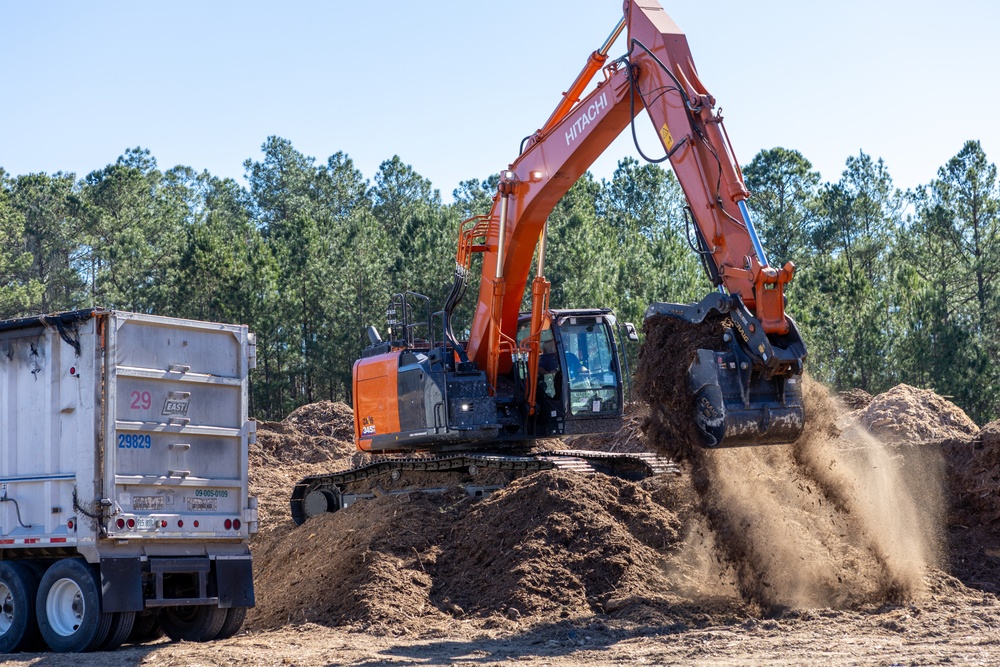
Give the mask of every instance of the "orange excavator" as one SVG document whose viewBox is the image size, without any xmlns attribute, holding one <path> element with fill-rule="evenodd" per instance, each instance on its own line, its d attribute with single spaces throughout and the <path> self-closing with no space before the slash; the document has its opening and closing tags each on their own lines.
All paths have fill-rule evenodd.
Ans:
<svg viewBox="0 0 1000 667">
<path fill-rule="evenodd" d="M 651 455 L 615 455 L 565 450 L 524 456 L 525 444 L 541 438 L 615 431 L 622 422 L 626 370 L 620 346 L 639 337 L 631 324 L 620 325 L 609 308 L 554 310 L 549 305 L 549 281 L 545 278 L 546 220 L 559 200 L 607 147 L 646 109 L 687 199 L 687 212 L 695 247 L 716 290 L 695 304 L 652 303 L 645 317 L 666 316 L 696 324 L 713 315 L 726 317 L 726 345 L 683 359 L 696 409 L 692 416 L 704 446 L 715 447 L 793 442 L 805 426 L 799 378 L 807 351 L 791 318 L 785 314 L 784 288 L 796 271 L 791 261 L 780 268 L 769 266 L 747 205 L 749 195 L 716 104 L 696 73 L 685 35 L 654 0 L 624 0 L 624 15 L 603 45 L 595 51 L 543 126 L 523 141 L 519 156 L 502 172 L 489 214 L 465 220 L 460 229 L 453 286 L 442 310 L 432 312 L 426 297 L 413 293 L 395 294 L 389 307 L 387 340 L 369 326 L 370 344 L 353 369 L 355 437 L 359 450 L 376 455 L 369 464 L 341 473 L 308 477 L 297 484 L 291 499 L 292 516 L 299 524 L 316 513 L 339 510 L 359 498 L 374 495 L 412 471 L 448 471 L 463 475 L 469 493 L 485 493 L 503 482 L 482 473 L 490 469 L 518 473 L 558 466 L 640 476 L 669 468 L 670 462 Z M 478 302 L 465 341 L 455 335 L 454 313 L 469 285 L 473 255 L 482 254 Z M 627 36 L 627 54 L 611 61 L 607 52 L 624 31 Z M 530 312 L 520 312 L 535 256 Z"/>
</svg>

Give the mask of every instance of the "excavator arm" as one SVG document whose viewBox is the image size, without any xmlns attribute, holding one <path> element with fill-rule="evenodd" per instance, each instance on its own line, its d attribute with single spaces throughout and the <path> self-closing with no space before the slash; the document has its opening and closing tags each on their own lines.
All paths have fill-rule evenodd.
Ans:
<svg viewBox="0 0 1000 667">
<path fill-rule="evenodd" d="M 698 245 L 711 280 L 720 290 L 695 305 L 653 304 L 646 315 L 663 314 L 698 322 L 712 309 L 730 316 L 745 355 L 763 381 L 781 381 L 801 372 L 805 349 L 791 319 L 785 313 L 784 287 L 796 271 L 791 261 L 780 268 L 769 266 L 746 202 L 749 195 L 714 98 L 700 80 L 684 34 L 654 0 L 625 0 L 623 17 L 603 46 L 596 50 L 543 127 L 525 141 L 521 155 L 503 171 L 490 214 L 471 221 L 460 238 L 456 284 L 467 276 L 472 252 L 483 253 L 479 297 L 466 348 L 468 358 L 486 371 L 490 385 L 510 369 L 521 302 L 531 271 L 532 259 L 538 249 L 537 270 L 533 286 L 532 336 L 527 340 L 529 386 L 534 387 L 538 364 L 537 337 L 547 303 L 548 283 L 544 278 L 545 224 L 549 214 L 572 185 L 645 108 L 685 194 Z M 608 63 L 608 49 L 624 30 L 627 35 L 627 55 Z M 752 381 L 734 380 L 748 413 L 757 414 L 749 399 Z M 780 410 L 791 402 L 783 385 L 775 389 Z M 713 398 L 706 407 L 709 413 L 724 411 L 723 398 Z M 793 427 L 773 436 L 783 440 L 793 439 L 799 432 Z M 801 405 L 792 405 L 792 419 L 801 431 Z M 599 72 L 604 76 L 588 95 L 580 97 Z M 725 385 L 730 378 L 709 378 L 709 384 Z M 773 419 L 766 415 L 757 430 L 766 430 Z M 694 391 L 699 372 L 691 370 Z M 744 431 L 745 424 L 734 424 L 732 431 Z M 746 442 L 763 442 L 759 434 Z M 712 386 L 708 393 L 723 395 Z M 762 409 L 770 415 L 774 406 Z"/>
<path fill-rule="evenodd" d="M 689 359 L 675 350 L 664 357 L 686 365 L 694 421 L 706 447 L 791 442 L 802 432 L 804 413 L 797 379 L 806 352 L 792 320 L 784 314 L 784 286 L 795 272 L 792 263 L 778 269 L 768 266 L 746 205 L 747 191 L 714 100 L 698 78 L 683 34 L 653 0 L 625 0 L 623 18 L 589 60 L 541 129 L 526 139 L 516 160 L 503 172 L 489 213 L 461 223 L 453 287 L 442 310 L 431 314 L 427 296 L 406 292 L 394 295 L 388 309 L 388 340 L 369 326 L 369 344 L 353 368 L 355 442 L 359 449 L 379 457 L 355 469 L 301 479 L 293 491 L 290 507 L 295 522 L 344 507 L 385 484 L 398 494 L 421 486 L 401 481 L 413 472 L 456 472 L 467 491 L 476 496 L 496 488 L 497 480 L 555 467 L 633 476 L 668 471 L 670 463 L 653 454 L 613 454 L 570 450 L 524 455 L 523 443 L 539 438 L 616 431 L 624 411 L 624 366 L 615 347 L 614 315 L 609 308 L 549 309 L 549 284 L 544 275 L 546 221 L 557 202 L 645 107 L 687 198 L 698 247 L 716 291 L 694 305 L 652 303 L 646 322 L 697 327 L 715 312 L 719 317 L 710 324 L 711 349 L 695 349 Z M 468 342 L 454 334 L 452 316 L 470 283 L 473 255 L 482 253 L 482 275 Z M 609 62 L 608 50 L 625 30 L 628 44 L 626 56 Z M 535 258 L 530 317 L 519 311 Z M 675 409 L 665 401 L 658 413 Z M 480 479 L 480 468 L 494 474 Z"/>
</svg>

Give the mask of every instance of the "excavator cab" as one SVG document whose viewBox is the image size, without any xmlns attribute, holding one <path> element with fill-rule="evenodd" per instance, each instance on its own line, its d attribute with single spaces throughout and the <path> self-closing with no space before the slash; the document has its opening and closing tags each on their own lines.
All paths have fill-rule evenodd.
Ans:
<svg viewBox="0 0 1000 667">
<path fill-rule="evenodd" d="M 539 337 L 539 360 L 533 435 L 538 437 L 615 431 L 619 427 L 624 401 L 623 379 L 626 374 L 619 351 L 621 340 L 616 335 L 617 322 L 611 309 L 551 310 Z M 530 318 L 526 313 L 519 323 L 518 336 L 519 344 L 529 336 Z M 523 381 L 527 381 L 526 369 L 521 365 L 516 371 Z"/>
</svg>

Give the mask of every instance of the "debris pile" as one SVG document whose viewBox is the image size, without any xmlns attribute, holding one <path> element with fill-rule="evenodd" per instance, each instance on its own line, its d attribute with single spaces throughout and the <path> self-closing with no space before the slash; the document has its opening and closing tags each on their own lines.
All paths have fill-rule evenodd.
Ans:
<svg viewBox="0 0 1000 667">
<path fill-rule="evenodd" d="M 957 406 L 930 390 L 916 388 L 906 384 L 900 384 L 873 399 L 856 417 L 872 434 L 887 442 L 908 443 L 923 442 L 948 438 L 963 438 L 975 435 L 979 430 L 975 423 Z"/>
<path fill-rule="evenodd" d="M 351 408 L 343 403 L 323 402 L 301 407 L 281 422 L 258 422 L 256 443 L 250 446 L 250 477 L 251 495 L 258 497 L 260 533 L 255 542 L 274 531 L 287 532 L 293 526 L 289 508 L 290 493 L 297 481 L 306 476 L 347 468 L 358 457 L 352 440 L 353 422 Z"/>
<path fill-rule="evenodd" d="M 964 524 L 991 526 L 1000 534 L 1000 420 L 985 425 L 973 439 L 951 438 L 945 444 L 949 462 L 949 475 L 955 520 Z"/>
<path fill-rule="evenodd" d="M 289 414 L 282 423 L 303 434 L 311 436 L 320 436 L 336 438 L 342 441 L 350 441 L 353 437 L 353 415 L 351 407 L 341 402 L 323 401 L 315 403 L 304 405 Z"/>
<path fill-rule="evenodd" d="M 866 408 L 873 401 L 873 396 L 865 390 L 858 388 L 838 392 L 839 399 L 851 410 L 857 410 Z"/>
<path fill-rule="evenodd" d="M 685 473 L 635 481 L 550 470 L 521 478 L 484 499 L 475 501 L 459 490 L 380 496 L 294 527 L 287 503 L 294 483 L 304 476 L 348 468 L 360 461 L 351 441 L 350 409 L 341 403 L 306 406 L 279 423 L 261 423 L 251 454 L 251 490 L 261 501 L 261 532 L 253 543 L 258 604 L 248 617 L 248 627 L 259 630 L 306 622 L 350 627 L 380 634 L 445 635 L 458 617 L 475 628 L 517 632 L 527 626 L 603 615 L 652 623 L 713 622 L 791 607 L 848 608 L 918 598 L 928 569 L 940 562 L 937 546 L 943 502 L 935 476 L 946 463 L 953 486 L 952 523 L 1000 522 L 1000 421 L 977 430 L 960 409 L 934 393 L 903 386 L 875 397 L 853 414 L 874 430 L 916 440 L 948 433 L 948 439 L 923 447 L 886 447 L 870 436 L 841 439 L 838 424 L 845 408 L 816 383 L 806 382 L 807 431 L 796 445 L 707 451 L 694 446 L 688 420 L 658 421 L 678 410 L 675 396 L 672 410 L 631 406 L 618 434 L 575 438 L 568 446 L 613 451 L 666 451 L 686 458 Z M 663 391 L 670 383 L 649 374 L 642 381 Z M 676 346 L 671 360 L 660 359 L 660 369 L 678 368 Z M 687 335 L 690 345 L 703 345 L 705 337 Z M 974 576 L 984 580 L 994 575 L 979 567 Z"/>
<path fill-rule="evenodd" d="M 624 600 L 654 600 L 669 594 L 670 584 L 664 569 L 666 558 L 682 541 L 683 520 L 678 512 L 656 501 L 657 495 L 676 496 L 663 486 L 680 483 L 673 475 L 645 486 L 605 476 L 586 477 L 562 471 L 546 471 L 514 481 L 510 486 L 477 503 L 460 491 L 435 494 L 384 495 L 311 520 L 257 551 L 257 587 L 268 592 L 249 619 L 255 629 L 275 628 L 292 621 L 352 626 L 376 633 L 429 633 L 456 617 L 474 619 L 490 627 L 506 627 L 513 623 L 573 617 L 621 608 Z"/>
</svg>

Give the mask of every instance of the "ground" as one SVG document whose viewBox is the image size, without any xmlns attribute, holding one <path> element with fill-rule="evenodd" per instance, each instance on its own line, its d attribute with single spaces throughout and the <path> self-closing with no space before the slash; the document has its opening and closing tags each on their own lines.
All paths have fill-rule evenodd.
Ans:
<svg viewBox="0 0 1000 667">
<path fill-rule="evenodd" d="M 380 636 L 311 624 L 288 626 L 278 630 L 247 633 L 228 640 L 204 644 L 162 642 L 140 646 L 127 646 L 111 653 L 76 655 L 28 654 L 9 656 L 4 664 L 55 667 L 107 667 L 149 665 L 194 667 L 200 665 L 402 665 L 490 665 L 511 664 L 564 666 L 646 664 L 725 665 L 928 665 L 1000 665 L 1000 606 L 995 596 L 973 591 L 944 576 L 936 583 L 941 589 L 921 605 L 900 605 L 860 612 L 822 610 L 800 611 L 762 619 L 732 619 L 728 622 L 699 625 L 666 625 L 623 623 L 599 615 L 583 623 L 557 623 L 513 633 L 485 634 L 458 621 L 447 635 L 433 638 Z"/>
</svg>

